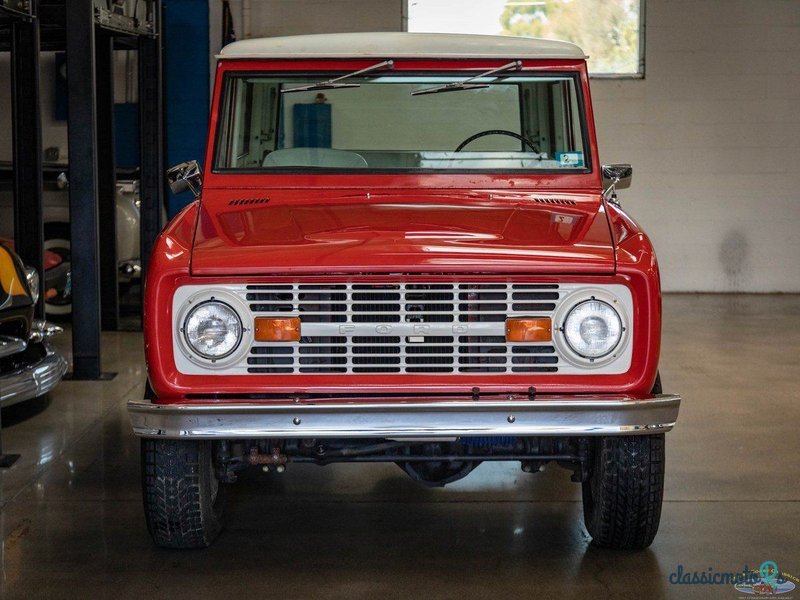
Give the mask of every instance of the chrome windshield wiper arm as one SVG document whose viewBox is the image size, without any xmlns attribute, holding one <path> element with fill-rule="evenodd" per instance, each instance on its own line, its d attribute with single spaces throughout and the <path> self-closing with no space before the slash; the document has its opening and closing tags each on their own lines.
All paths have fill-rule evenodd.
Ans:
<svg viewBox="0 0 800 600">
<path fill-rule="evenodd" d="M 281 93 L 287 93 L 345 88 L 353 88 L 360 87 L 361 84 L 355 83 L 341 83 L 342 80 L 374 71 L 382 68 L 393 69 L 393 60 L 387 60 L 357 71 L 317 83 L 291 88 L 281 90 Z"/>
<path fill-rule="evenodd" d="M 510 70 L 516 70 L 522 67 L 522 60 L 516 60 L 512 62 L 476 75 L 461 81 L 446 84 L 414 91 L 410 95 L 421 95 L 446 92 L 468 89 L 479 89 L 489 87 L 489 83 L 469 83 L 475 80 Z"/>
</svg>

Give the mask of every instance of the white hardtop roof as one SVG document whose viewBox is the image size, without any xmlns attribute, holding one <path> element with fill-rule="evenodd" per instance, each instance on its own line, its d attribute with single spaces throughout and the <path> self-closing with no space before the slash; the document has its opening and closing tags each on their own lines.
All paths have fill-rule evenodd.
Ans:
<svg viewBox="0 0 800 600">
<path fill-rule="evenodd" d="M 579 47 L 569 42 L 534 38 L 462 34 L 387 32 L 370 33 L 349 33 L 305 35 L 252 39 L 235 42 L 224 47 L 218 57 L 222 59 L 319 58 L 459 58 L 548 59 L 585 59 L 585 55 Z"/>
</svg>

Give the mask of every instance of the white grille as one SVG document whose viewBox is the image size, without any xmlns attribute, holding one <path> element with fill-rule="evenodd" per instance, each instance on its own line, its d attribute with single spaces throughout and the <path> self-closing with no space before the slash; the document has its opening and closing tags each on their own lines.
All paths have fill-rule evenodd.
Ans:
<svg viewBox="0 0 800 600">
<path fill-rule="evenodd" d="M 300 342 L 289 347 L 255 344 L 247 360 L 249 373 L 459 373 L 556 372 L 558 360 L 553 345 L 507 345 L 504 337 L 507 314 L 547 316 L 554 310 L 559 297 L 558 286 L 551 284 L 407 284 L 363 284 L 270 286 L 262 285 L 248 286 L 246 299 L 255 316 L 288 313 L 299 315 L 302 323 Z"/>
<path fill-rule="evenodd" d="M 525 374 L 587 373 L 586 369 L 564 361 L 555 343 L 507 343 L 505 337 L 506 318 L 549 317 L 555 320 L 562 300 L 586 286 L 549 283 L 407 283 L 372 284 L 350 282 L 333 284 L 271 284 L 224 286 L 215 288 L 234 295 L 250 311 L 250 318 L 300 316 L 302 340 L 292 343 L 253 342 L 251 336 L 236 362 L 216 371 L 222 374 L 312 375 L 317 374 L 416 374 L 428 375 Z M 212 287 L 187 286 L 176 293 L 176 304 L 204 290 L 213 295 Z M 179 370 L 188 373 L 204 372 L 197 361 L 178 361 Z M 623 285 L 602 286 L 627 299 L 625 305 L 630 303 L 630 293 Z M 630 360 L 614 362 L 611 371 L 604 367 L 603 372 L 624 372 Z"/>
</svg>

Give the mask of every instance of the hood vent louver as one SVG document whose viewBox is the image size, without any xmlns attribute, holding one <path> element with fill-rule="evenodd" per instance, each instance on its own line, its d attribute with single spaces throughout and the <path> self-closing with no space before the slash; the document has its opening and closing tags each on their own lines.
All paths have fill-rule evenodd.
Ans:
<svg viewBox="0 0 800 600">
<path fill-rule="evenodd" d="M 244 198 L 242 199 L 236 199 L 228 201 L 228 206 L 239 206 L 250 205 L 265 204 L 269 202 L 269 198 Z"/>
<path fill-rule="evenodd" d="M 527 202 L 550 205 L 559 205 L 572 206 L 577 205 L 577 201 L 566 198 L 558 198 L 523 195 L 515 195 L 491 194 L 490 197 L 493 200 Z"/>
<path fill-rule="evenodd" d="M 557 198 L 532 197 L 528 199 L 539 204 L 562 205 L 576 205 L 576 202 L 573 200 Z"/>
</svg>

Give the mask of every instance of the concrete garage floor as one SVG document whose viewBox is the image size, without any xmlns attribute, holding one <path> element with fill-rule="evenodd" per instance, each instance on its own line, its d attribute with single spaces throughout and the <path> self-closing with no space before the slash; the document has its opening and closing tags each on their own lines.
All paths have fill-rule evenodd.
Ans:
<svg viewBox="0 0 800 600">
<path fill-rule="evenodd" d="M 120 373 L 112 382 L 63 382 L 45 403 L 3 411 L 5 451 L 22 453 L 21 462 L 2 474 L 2 565 L 0 598 L 268 597 L 273 598 L 652 598 L 739 598 L 732 586 L 670 585 L 669 576 L 680 565 L 689 570 L 737 571 L 773 559 L 786 573 L 800 575 L 800 296 L 670 296 L 665 298 L 665 331 L 661 372 L 666 390 L 676 390 L 685 396 L 677 429 L 667 435 L 668 460 L 665 502 L 660 533 L 649 550 L 637 553 L 598 551 L 589 546 L 581 521 L 580 486 L 570 483 L 568 472 L 553 466 L 538 475 L 523 474 L 517 464 L 484 464 L 468 478 L 441 490 L 419 487 L 393 465 L 290 466 L 284 475 L 253 474 L 234 486 L 229 524 L 216 544 L 206 551 L 174 552 L 155 549 L 147 535 L 140 500 L 138 442 L 130 433 L 124 402 L 142 395 L 144 376 L 140 333 L 104 333 L 105 368 Z M 788 596 L 800 598 L 800 587 Z"/>
</svg>

